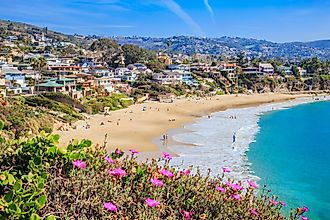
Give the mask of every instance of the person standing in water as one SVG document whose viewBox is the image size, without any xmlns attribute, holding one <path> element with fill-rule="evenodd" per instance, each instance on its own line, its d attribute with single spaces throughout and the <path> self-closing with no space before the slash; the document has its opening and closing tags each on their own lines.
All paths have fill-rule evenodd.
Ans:
<svg viewBox="0 0 330 220">
<path fill-rule="evenodd" d="M 236 141 L 236 132 L 234 132 L 232 139 L 233 139 L 233 143 L 237 142 Z"/>
</svg>

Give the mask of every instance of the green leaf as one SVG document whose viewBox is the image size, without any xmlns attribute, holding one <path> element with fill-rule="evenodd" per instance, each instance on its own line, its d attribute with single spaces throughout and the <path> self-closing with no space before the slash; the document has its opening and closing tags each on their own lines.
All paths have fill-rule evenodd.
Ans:
<svg viewBox="0 0 330 220">
<path fill-rule="evenodd" d="M 34 164 L 38 166 L 39 165 L 41 164 L 41 158 L 39 157 L 35 157 L 33 161 L 34 161 Z"/>
<path fill-rule="evenodd" d="M 15 191 L 19 191 L 22 187 L 22 182 L 23 181 L 20 180 L 16 181 L 16 182 L 13 188 Z"/>
<path fill-rule="evenodd" d="M 56 220 L 56 217 L 54 215 L 51 215 L 47 216 L 45 220 Z"/>
<path fill-rule="evenodd" d="M 30 220 L 41 220 L 41 217 L 38 215 L 34 213 L 33 213 L 30 218 Z"/>
<path fill-rule="evenodd" d="M 10 203 L 12 200 L 14 195 L 13 191 L 9 191 L 4 197 L 5 201 L 8 203 Z"/>
<path fill-rule="evenodd" d="M 9 210 L 14 211 L 12 212 L 16 212 L 18 208 L 16 204 L 14 203 L 13 203 L 8 206 Z"/>
<path fill-rule="evenodd" d="M 8 173 L 7 176 L 9 185 L 14 185 L 16 181 L 13 175 Z"/>
<path fill-rule="evenodd" d="M 0 121 L 0 131 L 3 130 L 4 126 L 4 123 L 1 119 Z"/>
<path fill-rule="evenodd" d="M 37 199 L 38 209 L 41 209 L 45 206 L 47 199 L 45 195 L 41 195 L 43 196 L 40 196 L 38 200 Z"/>
<path fill-rule="evenodd" d="M 58 142 L 60 138 L 61 137 L 57 134 L 55 135 L 53 135 L 52 138 L 54 142 Z"/>
</svg>

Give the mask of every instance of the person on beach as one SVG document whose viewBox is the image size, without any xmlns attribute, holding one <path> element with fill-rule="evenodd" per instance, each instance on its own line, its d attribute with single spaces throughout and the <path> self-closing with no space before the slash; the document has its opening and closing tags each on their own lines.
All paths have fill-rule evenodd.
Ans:
<svg viewBox="0 0 330 220">
<path fill-rule="evenodd" d="M 233 143 L 237 142 L 236 141 L 236 132 L 234 132 L 232 139 L 233 139 Z"/>
</svg>

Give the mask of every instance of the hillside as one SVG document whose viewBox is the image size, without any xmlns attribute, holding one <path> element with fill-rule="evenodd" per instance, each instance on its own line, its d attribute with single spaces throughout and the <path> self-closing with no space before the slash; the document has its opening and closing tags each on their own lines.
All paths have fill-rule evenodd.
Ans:
<svg viewBox="0 0 330 220">
<path fill-rule="evenodd" d="M 308 42 L 273 43 L 269 41 L 253 39 L 233 37 L 207 38 L 203 38 L 182 36 L 175 36 L 167 38 L 134 37 L 118 37 L 112 38 L 120 44 L 126 44 L 128 43 L 137 45 L 147 49 L 156 50 L 162 50 L 175 51 L 190 55 L 196 53 L 216 55 L 222 54 L 227 56 L 231 56 L 235 55 L 241 51 L 245 51 L 247 55 L 254 57 L 272 58 L 276 57 L 289 58 L 307 58 L 315 56 L 319 57 L 322 59 L 330 59 L 330 40 L 324 40 Z"/>
<path fill-rule="evenodd" d="M 207 38 L 183 36 L 174 36 L 166 38 L 140 37 L 135 36 L 133 37 L 112 37 L 110 38 L 118 42 L 118 44 L 132 44 L 151 50 L 162 50 L 174 52 L 178 52 L 190 55 L 197 53 L 214 55 L 231 56 L 235 56 L 241 51 L 245 51 L 246 54 L 251 57 L 260 57 L 265 59 L 279 57 L 292 59 L 293 58 L 308 58 L 316 56 L 323 60 L 330 59 L 330 40 L 323 40 L 308 42 L 300 42 L 278 43 L 262 40 L 245 38 L 233 37 Z M 58 41 L 73 43 L 82 48 L 88 49 L 93 42 L 101 37 L 93 35 L 94 36 L 71 35 L 65 34 L 55 31 L 50 30 L 46 27 L 40 27 L 19 22 L 0 20 L 0 36 L 4 37 L 5 36 L 14 35 L 22 37 L 34 34 L 44 34 L 46 38 L 52 39 Z"/>
</svg>

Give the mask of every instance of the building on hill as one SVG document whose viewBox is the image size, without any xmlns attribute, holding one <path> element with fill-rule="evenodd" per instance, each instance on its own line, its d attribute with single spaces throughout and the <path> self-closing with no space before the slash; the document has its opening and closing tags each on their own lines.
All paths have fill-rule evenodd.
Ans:
<svg viewBox="0 0 330 220">
<path fill-rule="evenodd" d="M 174 94 L 170 93 L 165 93 L 167 94 L 160 94 L 157 96 L 157 100 L 162 103 L 173 103 L 176 97 Z"/>
<path fill-rule="evenodd" d="M 80 73 L 81 69 L 81 67 L 79 66 L 70 66 L 64 65 L 61 65 L 57 66 L 49 66 L 48 69 L 50 72 L 55 74 L 56 75 L 63 75 L 76 74 Z"/>
<path fill-rule="evenodd" d="M 280 66 L 279 69 L 279 71 L 285 74 L 286 75 L 293 75 L 292 68 L 288 66 Z"/>
<path fill-rule="evenodd" d="M 159 53 L 157 57 L 158 60 L 166 65 L 171 65 L 172 63 L 172 61 L 171 56 L 170 58 L 167 54 L 161 53 Z"/>
<path fill-rule="evenodd" d="M 44 81 L 46 82 L 40 83 L 35 85 L 35 93 L 40 94 L 38 93 L 53 92 L 61 92 L 65 94 L 69 94 L 71 92 L 76 91 L 77 86 L 76 83 L 75 79 L 69 78 L 62 78 L 54 79 L 55 78 Z"/>
<path fill-rule="evenodd" d="M 274 75 L 275 71 L 274 70 L 274 66 L 273 68 L 272 64 L 268 63 L 259 63 L 259 72 L 260 72 L 265 75 Z"/>
<path fill-rule="evenodd" d="M 182 75 L 176 72 L 167 72 L 165 73 L 157 73 L 153 74 L 153 80 L 158 83 L 163 84 L 177 84 L 182 83 L 181 76 Z"/>
<path fill-rule="evenodd" d="M 304 69 L 300 67 L 298 67 L 298 69 L 300 76 L 306 76 L 307 74 L 307 70 Z"/>
<path fill-rule="evenodd" d="M 242 68 L 242 73 L 244 74 L 256 76 L 263 74 L 259 72 L 259 68 L 255 67 L 245 67 L 247 68 Z"/>
</svg>

